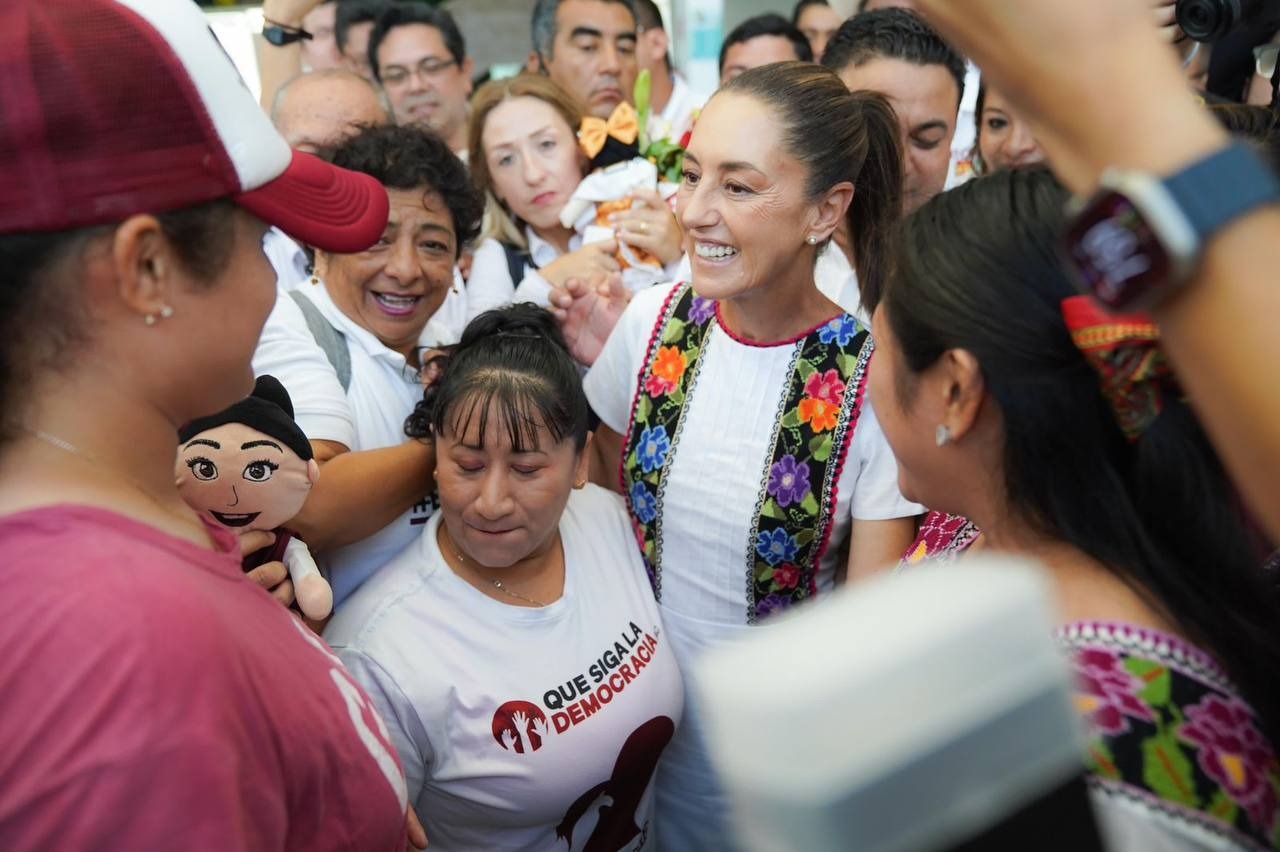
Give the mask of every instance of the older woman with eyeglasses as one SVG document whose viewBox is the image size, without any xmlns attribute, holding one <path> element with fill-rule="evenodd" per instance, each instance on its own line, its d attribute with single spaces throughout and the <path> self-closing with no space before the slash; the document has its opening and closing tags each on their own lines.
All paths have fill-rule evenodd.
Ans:
<svg viewBox="0 0 1280 852">
<path fill-rule="evenodd" d="M 454 265 L 461 250 L 478 232 L 483 204 L 462 163 L 439 137 L 423 129 L 403 126 L 368 128 L 335 149 L 334 163 L 379 179 L 390 197 L 390 220 L 380 240 L 367 251 L 349 254 L 316 252 L 314 282 L 293 295 L 306 321 L 291 345 L 260 345 L 254 360 L 254 372 L 275 374 L 291 392 L 297 420 L 311 440 L 323 473 L 304 510 L 291 524 L 307 541 L 330 577 L 337 605 L 419 533 L 432 510 L 434 451 L 429 444 L 405 439 L 401 424 L 422 395 L 422 352 L 455 341 L 453 331 L 432 319 L 454 284 Z"/>
</svg>

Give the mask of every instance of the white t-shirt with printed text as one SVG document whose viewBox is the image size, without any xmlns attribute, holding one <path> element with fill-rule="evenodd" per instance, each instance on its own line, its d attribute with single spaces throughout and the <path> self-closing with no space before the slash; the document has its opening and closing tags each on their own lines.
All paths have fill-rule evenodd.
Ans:
<svg viewBox="0 0 1280 852">
<path fill-rule="evenodd" d="M 433 516 L 424 534 L 354 595 L 328 626 L 325 637 L 367 692 L 387 724 L 405 769 L 409 794 L 435 850 L 652 850 L 652 776 L 657 761 L 682 716 L 682 682 L 620 497 L 592 485 L 571 494 L 560 524 L 565 560 L 565 584 L 562 598 L 542 608 L 510 605 L 483 594 L 445 564 L 436 538 L 440 515 Z"/>
</svg>

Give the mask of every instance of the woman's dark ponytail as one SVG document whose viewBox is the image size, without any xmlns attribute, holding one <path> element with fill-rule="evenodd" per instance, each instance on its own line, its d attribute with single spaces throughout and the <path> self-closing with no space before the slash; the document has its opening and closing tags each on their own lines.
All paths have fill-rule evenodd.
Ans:
<svg viewBox="0 0 1280 852">
<path fill-rule="evenodd" d="M 870 316 L 879 302 L 889 273 L 894 236 L 902 218 L 903 200 L 903 156 L 897 119 L 887 100 L 880 94 L 857 90 L 850 95 L 863 123 L 866 152 L 856 178 L 854 195 L 847 214 L 854 252 L 862 307 Z"/>
</svg>

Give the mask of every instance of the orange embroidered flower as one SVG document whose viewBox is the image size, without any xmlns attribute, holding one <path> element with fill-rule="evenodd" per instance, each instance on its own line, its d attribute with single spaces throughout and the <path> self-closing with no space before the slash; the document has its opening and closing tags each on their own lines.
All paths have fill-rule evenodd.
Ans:
<svg viewBox="0 0 1280 852">
<path fill-rule="evenodd" d="M 675 346 L 660 347 L 654 363 L 652 374 L 673 386 L 678 385 L 687 367 L 687 360 L 684 354 Z"/>
<path fill-rule="evenodd" d="M 815 432 L 822 432 L 834 429 L 838 421 L 839 408 L 823 400 L 806 397 L 800 401 L 798 409 L 799 419 L 804 423 L 809 423 Z"/>
</svg>

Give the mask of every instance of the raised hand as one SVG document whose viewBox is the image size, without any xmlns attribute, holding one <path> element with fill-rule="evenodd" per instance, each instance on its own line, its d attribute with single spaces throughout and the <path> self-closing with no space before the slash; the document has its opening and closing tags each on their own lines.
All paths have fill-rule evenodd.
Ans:
<svg viewBox="0 0 1280 852">
<path fill-rule="evenodd" d="M 616 240 L 611 239 L 585 245 L 575 251 L 563 255 L 539 270 L 539 274 L 554 288 L 563 288 L 568 280 L 575 278 L 591 278 L 620 270 L 620 264 L 615 256 L 618 246 Z"/>
<path fill-rule="evenodd" d="M 618 230 L 619 239 L 628 245 L 647 252 L 667 267 L 680 260 L 684 252 L 683 233 L 674 214 L 659 193 L 653 190 L 636 190 L 631 194 L 632 204 L 630 209 L 613 214 L 611 218 Z"/>
<path fill-rule="evenodd" d="M 620 274 L 615 273 L 589 281 L 573 278 L 562 288 L 553 289 L 550 298 L 553 313 L 559 321 L 571 354 L 580 363 L 590 366 L 595 361 L 631 297 L 630 292 L 623 286 Z"/>
</svg>

